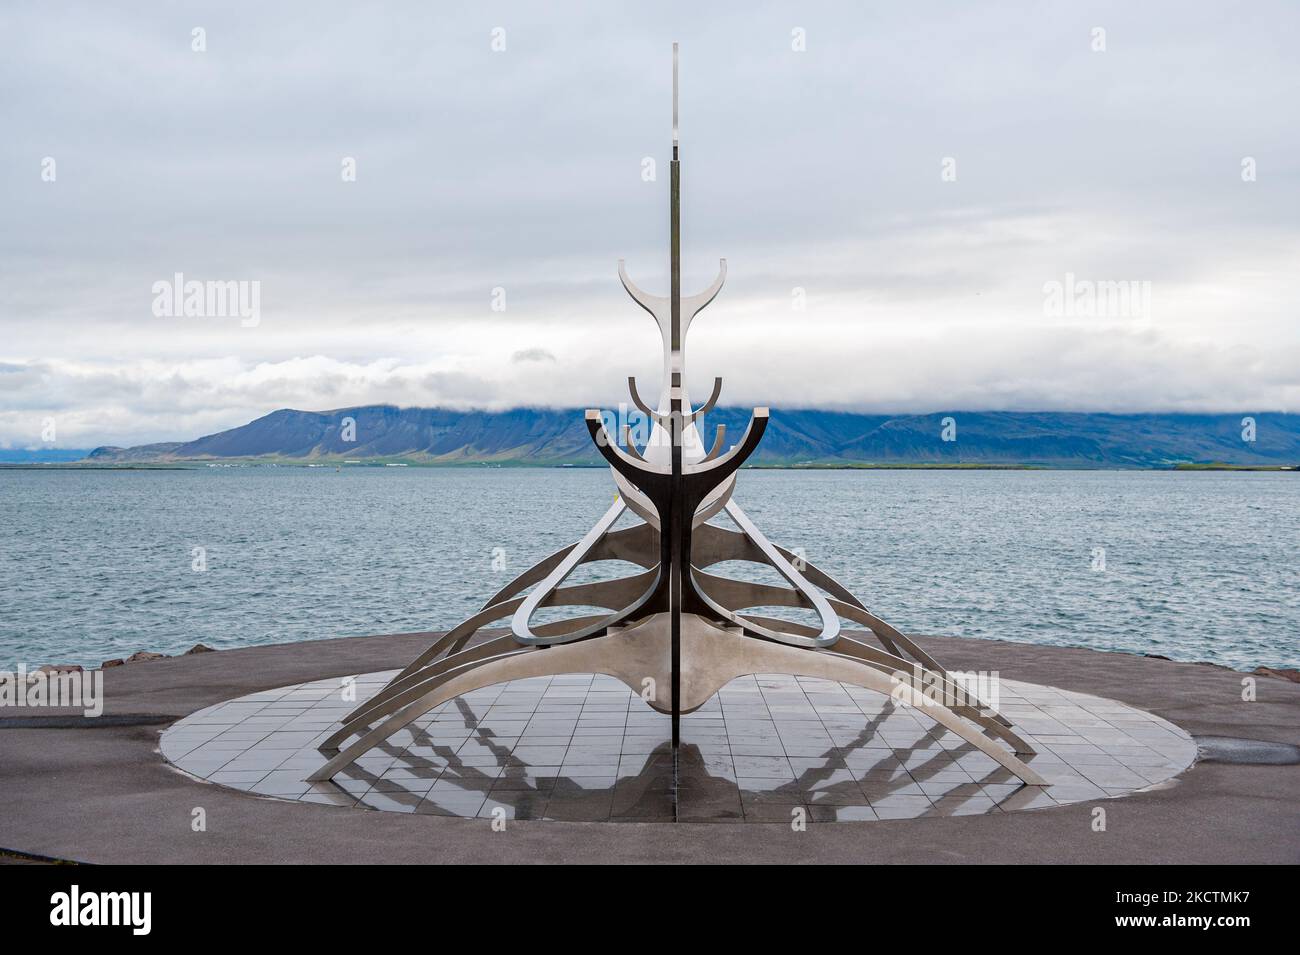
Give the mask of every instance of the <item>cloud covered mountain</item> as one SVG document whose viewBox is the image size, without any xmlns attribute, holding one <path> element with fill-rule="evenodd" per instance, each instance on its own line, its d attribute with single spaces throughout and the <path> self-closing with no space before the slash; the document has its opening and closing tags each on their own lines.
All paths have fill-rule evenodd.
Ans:
<svg viewBox="0 0 1300 955">
<path fill-rule="evenodd" d="M 838 465 L 842 466 L 934 464 L 1035 465 L 1054 467 L 1168 467 L 1180 464 L 1291 465 L 1300 462 L 1300 415 L 1264 414 L 1254 416 L 1254 441 L 1241 414 L 1131 414 L 964 412 L 890 416 L 807 409 L 773 409 L 771 422 L 753 463 L 764 465 Z M 158 463 L 192 461 L 256 460 L 310 463 L 352 460 L 396 460 L 428 464 L 594 465 L 600 463 L 577 409 L 523 408 L 504 411 L 473 411 L 370 405 L 319 412 L 278 410 L 239 427 L 186 442 L 97 448 L 86 459 L 94 463 Z M 739 436 L 748 420 L 748 408 L 718 408 L 706 418 L 705 438 L 711 443 L 715 426 L 725 424 L 730 435 Z"/>
</svg>

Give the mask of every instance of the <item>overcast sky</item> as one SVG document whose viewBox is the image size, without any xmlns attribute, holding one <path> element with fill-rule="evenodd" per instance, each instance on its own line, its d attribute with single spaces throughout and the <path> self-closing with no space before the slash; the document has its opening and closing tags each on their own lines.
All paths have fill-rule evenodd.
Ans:
<svg viewBox="0 0 1300 955">
<path fill-rule="evenodd" d="M 684 292 L 702 290 L 726 256 L 729 283 L 692 330 L 687 371 L 699 394 L 715 374 L 727 378 L 723 402 L 910 412 L 969 409 L 1300 411 L 1300 132 L 1299 5 L 1283 2 L 637 4 L 285 3 L 4 3 L 0 23 L 0 447 L 39 446 L 49 418 L 62 448 L 195 438 L 283 407 L 326 409 L 367 402 L 502 408 L 524 404 L 617 406 L 628 374 L 658 380 L 657 331 L 617 283 L 617 258 L 647 291 L 666 293 L 671 41 L 681 40 Z M 186 279 L 260 282 L 260 318 L 156 316 L 153 285 L 180 272 Z M 1149 307 L 1052 309 L 1045 285 L 1073 281 L 1149 283 Z M 657 181 L 643 179 L 646 156 L 657 161 Z M 355 159 L 356 181 L 343 181 L 344 158 Z M 492 310 L 496 287 L 505 288 L 505 311 Z"/>
</svg>

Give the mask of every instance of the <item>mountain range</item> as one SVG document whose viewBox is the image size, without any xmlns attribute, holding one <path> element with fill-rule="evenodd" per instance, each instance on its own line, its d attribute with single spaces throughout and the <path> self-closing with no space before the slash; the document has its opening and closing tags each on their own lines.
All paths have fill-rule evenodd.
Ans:
<svg viewBox="0 0 1300 955">
<path fill-rule="evenodd" d="M 930 465 L 1158 468 L 1184 465 L 1293 466 L 1300 462 L 1300 414 L 1121 414 L 1034 412 L 944 412 L 920 415 L 863 414 L 828 410 L 774 408 L 767 431 L 752 464 L 771 466 L 897 466 Z M 578 409 L 522 408 L 497 412 L 371 405 L 317 412 L 282 409 L 235 428 L 189 441 L 94 449 L 83 461 L 104 464 L 246 461 L 309 464 L 354 461 L 447 465 L 587 466 L 601 464 Z M 750 409 L 718 407 L 706 417 L 705 437 L 711 444 L 715 425 L 724 424 L 733 441 L 744 431 Z M 634 412 L 627 421 L 635 429 L 643 420 Z"/>
</svg>

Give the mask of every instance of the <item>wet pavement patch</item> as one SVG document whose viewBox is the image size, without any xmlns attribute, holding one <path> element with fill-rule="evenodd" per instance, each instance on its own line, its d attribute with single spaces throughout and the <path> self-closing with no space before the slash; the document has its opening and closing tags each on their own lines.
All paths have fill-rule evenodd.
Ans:
<svg viewBox="0 0 1300 955">
<path fill-rule="evenodd" d="M 10 718 L 0 718 L 0 729 L 87 729 L 157 725 L 163 725 L 175 722 L 178 717 L 158 714 L 117 714 L 94 717 L 76 716 L 41 716 Z"/>
<path fill-rule="evenodd" d="M 1197 736 L 1193 737 L 1198 747 L 1200 760 L 1233 764 L 1258 765 L 1300 765 L 1300 747 L 1290 744 L 1220 736 Z"/>
<path fill-rule="evenodd" d="M 998 705 L 1039 752 L 1029 761 L 1052 785 L 1031 788 L 924 714 L 879 693 L 830 681 L 775 674 L 739 677 L 681 722 L 681 749 L 672 751 L 670 718 L 651 709 L 622 683 L 609 676 L 575 674 L 519 680 L 474 690 L 431 711 L 325 783 L 307 780 L 329 757 L 317 748 L 339 728 L 339 720 L 389 682 L 393 671 L 358 675 L 354 700 L 343 699 L 337 678 L 262 691 L 205 708 L 173 724 L 159 741 L 165 759 L 201 780 L 260 796 L 339 807 L 446 816 L 578 822 L 757 823 L 776 824 L 854 822 L 1034 810 L 1123 795 L 1166 782 L 1191 765 L 1198 751 L 1190 736 L 1157 716 L 1118 702 L 1051 687 L 1001 680 Z"/>
</svg>

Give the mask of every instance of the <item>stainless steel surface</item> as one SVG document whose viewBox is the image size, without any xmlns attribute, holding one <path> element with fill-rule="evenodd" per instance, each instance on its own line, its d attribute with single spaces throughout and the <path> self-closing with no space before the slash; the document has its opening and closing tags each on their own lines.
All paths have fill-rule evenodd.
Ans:
<svg viewBox="0 0 1300 955">
<path fill-rule="evenodd" d="M 874 691 L 819 678 L 764 673 L 732 680 L 683 720 L 679 786 L 672 785 L 668 720 L 620 680 L 600 674 L 578 673 L 502 682 L 462 694 L 418 719 L 328 782 L 310 782 L 306 776 L 325 761 L 314 745 L 341 709 L 338 678 L 268 690 L 209 706 L 176 723 L 162 738 L 162 752 L 175 766 L 208 781 L 274 798 L 400 812 L 542 820 L 788 823 L 800 811 L 812 823 L 1012 812 L 1106 799 L 1164 785 L 1196 758 L 1196 742 L 1178 727 L 1128 704 L 1051 687 L 1005 681 L 1004 702 L 1043 750 L 1032 767 L 1053 784 L 1050 788 L 1020 786 L 1014 775 L 931 720 L 925 707 L 910 707 Z M 392 674 L 358 674 L 355 685 L 362 698 L 377 691 Z"/>
<path fill-rule="evenodd" d="M 542 560 L 493 596 L 484 609 L 437 641 L 370 699 L 353 710 L 319 747 L 329 758 L 308 778 L 326 781 L 406 727 L 455 697 L 500 682 L 573 672 L 607 673 L 637 692 L 654 687 L 646 703 L 672 717 L 672 746 L 678 746 L 681 716 L 702 706 L 729 681 L 749 674 L 775 672 L 822 678 L 871 689 L 924 709 L 925 714 L 1028 785 L 1047 785 L 1045 778 L 1017 757 L 1034 755 L 1034 747 L 1010 728 L 1010 721 L 975 699 L 948 707 L 924 696 L 924 685 L 957 690 L 957 680 L 903 634 L 870 613 L 856 597 L 823 572 L 767 540 L 734 498 L 737 471 L 758 447 L 769 419 L 768 408 L 756 408 L 741 439 L 724 452 L 724 429 L 719 427 L 712 447 L 705 449 L 698 424 L 720 399 L 723 379 L 715 378 L 710 396 L 699 408 L 691 404 L 685 382 L 685 340 L 693 320 L 720 292 L 727 273 L 725 258 L 711 287 L 683 299 L 680 287 L 680 159 L 678 151 L 677 47 L 674 43 L 673 144 L 670 191 L 670 295 L 653 296 L 633 284 L 620 258 L 617 274 L 631 298 L 654 317 L 661 334 L 664 374 L 656 404 L 649 404 L 629 377 L 630 400 L 651 422 L 646 446 L 637 449 L 625 424 L 619 433 L 626 451 L 607 430 L 601 411 L 588 409 L 584 420 L 595 446 L 609 464 L 619 496 L 581 541 Z M 578 566 L 611 558 L 630 560 L 645 570 L 634 575 L 565 587 Z M 781 575 L 784 585 L 749 582 L 706 573 L 703 568 L 734 559 L 766 565 Z M 598 606 L 610 612 L 535 626 L 532 619 L 540 608 Z M 742 611 L 768 606 L 801 607 L 817 613 L 815 628 Z M 465 649 L 481 628 L 508 617 L 512 633 Z M 864 627 L 883 649 L 841 635 L 841 617 Z M 613 526 L 629 511 L 645 523 L 616 531 Z M 737 530 L 708 523 L 723 511 Z"/>
</svg>

